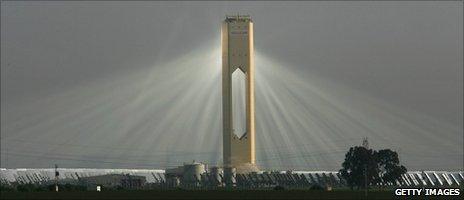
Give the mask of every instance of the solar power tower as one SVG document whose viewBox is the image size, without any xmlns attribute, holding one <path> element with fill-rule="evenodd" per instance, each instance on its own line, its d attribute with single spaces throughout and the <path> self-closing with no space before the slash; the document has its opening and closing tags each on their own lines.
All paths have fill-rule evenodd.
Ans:
<svg viewBox="0 0 464 200">
<path fill-rule="evenodd" d="M 231 170 L 236 170 L 237 173 L 246 173 L 258 170 L 255 163 L 255 107 L 254 90 L 253 27 L 253 23 L 250 16 L 239 15 L 235 16 L 227 16 L 222 25 L 221 35 L 222 45 L 222 77 L 223 133 L 223 157 L 224 171 L 226 176 L 231 173 Z M 235 87 L 245 86 L 242 90 Z M 241 101 L 246 105 L 239 106 Z M 235 83 L 237 80 L 242 82 Z M 244 115 L 241 119 L 240 114 Z"/>
</svg>

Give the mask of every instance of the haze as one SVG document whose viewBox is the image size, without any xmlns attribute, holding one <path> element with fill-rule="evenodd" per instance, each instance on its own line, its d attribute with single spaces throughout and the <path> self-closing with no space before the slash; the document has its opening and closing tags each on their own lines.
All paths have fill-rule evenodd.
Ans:
<svg viewBox="0 0 464 200">
<path fill-rule="evenodd" d="M 257 164 L 266 169 L 339 170 L 348 147 L 361 144 L 363 137 L 367 137 L 373 149 L 389 148 L 398 152 L 402 163 L 410 170 L 463 170 L 463 18 L 462 1 L 448 2 L 215 2 L 1 2 L 1 168 L 28 168 L 51 167 L 56 163 L 62 167 L 115 168 L 165 168 L 196 160 L 219 166 L 222 162 L 222 141 L 220 55 L 220 23 L 227 14 L 250 14 L 255 26 L 256 74 L 256 114 Z"/>
</svg>

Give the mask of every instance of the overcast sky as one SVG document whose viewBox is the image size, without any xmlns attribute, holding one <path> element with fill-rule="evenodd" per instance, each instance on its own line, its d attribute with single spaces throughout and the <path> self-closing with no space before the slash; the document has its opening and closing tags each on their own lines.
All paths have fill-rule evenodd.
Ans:
<svg viewBox="0 0 464 200">
<path fill-rule="evenodd" d="M 220 44 L 220 24 L 226 14 L 250 14 L 255 22 L 255 51 L 289 65 L 287 70 L 316 75 L 385 102 L 398 108 L 414 112 L 457 130 L 451 133 L 462 150 L 463 104 L 463 17 L 462 2 L 263 2 L 77 2 L 58 2 L 2 2 L 1 13 L 1 65 L 2 167 L 17 167 L 29 163 L 20 158 L 12 156 L 5 160 L 5 138 L 13 137 L 20 131 L 24 132 L 28 125 L 14 122 L 44 111 L 56 109 L 53 104 L 46 107 L 35 105 L 34 102 L 77 90 L 81 87 L 96 87 L 100 80 L 112 79 L 112 77 L 153 68 L 153 63 L 168 63 L 197 49 Z M 463 168 L 454 162 L 453 166 L 440 166 L 451 169 Z M 37 166 L 46 166 L 47 160 L 34 162 Z M 22 134 L 21 140 L 29 139 Z M 48 142 L 54 138 L 46 138 Z"/>
</svg>

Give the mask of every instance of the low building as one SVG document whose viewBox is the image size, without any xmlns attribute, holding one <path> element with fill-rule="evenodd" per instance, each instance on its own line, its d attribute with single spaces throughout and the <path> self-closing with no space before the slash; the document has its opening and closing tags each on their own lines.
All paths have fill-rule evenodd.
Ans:
<svg viewBox="0 0 464 200">
<path fill-rule="evenodd" d="M 93 176 L 87 177 L 83 177 L 79 178 L 80 185 L 81 184 L 86 185 L 88 189 L 92 190 L 96 190 L 97 186 L 101 186 L 104 190 L 105 188 L 112 189 L 122 188 L 123 189 L 141 189 L 146 183 L 146 177 L 142 176 L 137 176 L 126 174 L 109 174 L 105 175 Z"/>
<path fill-rule="evenodd" d="M 206 165 L 202 163 L 199 163 L 194 161 L 190 164 L 184 163 L 184 165 L 179 167 L 170 169 L 166 169 L 165 174 L 167 184 L 172 187 L 184 186 L 185 187 L 196 187 L 201 185 L 202 177 L 202 175 L 206 173 Z"/>
</svg>

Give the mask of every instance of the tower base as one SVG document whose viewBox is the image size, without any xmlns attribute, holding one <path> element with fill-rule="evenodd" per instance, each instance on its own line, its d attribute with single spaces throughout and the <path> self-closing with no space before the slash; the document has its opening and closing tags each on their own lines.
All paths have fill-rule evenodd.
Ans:
<svg viewBox="0 0 464 200">
<path fill-rule="evenodd" d="M 246 163 L 244 163 L 236 167 L 224 167 L 224 175 L 225 185 L 228 187 L 232 187 L 236 186 L 236 175 L 239 174 L 247 174 L 251 173 L 258 172 L 260 171 L 257 166 L 256 164 Z"/>
<path fill-rule="evenodd" d="M 245 163 L 235 167 L 236 169 L 236 173 L 239 174 L 245 174 L 254 172 L 258 172 L 260 171 L 257 165 L 255 164 L 249 163 Z"/>
</svg>

